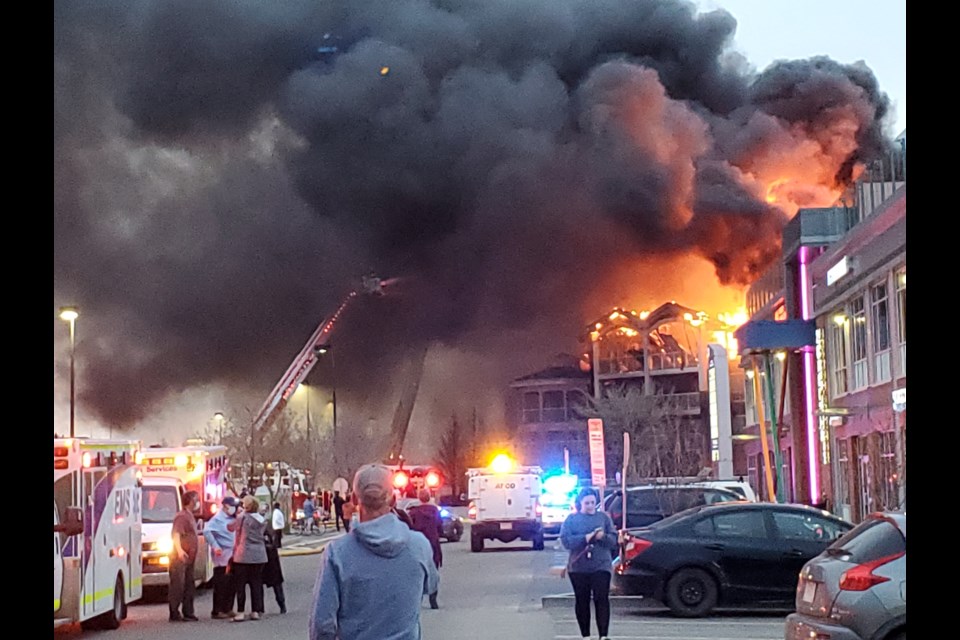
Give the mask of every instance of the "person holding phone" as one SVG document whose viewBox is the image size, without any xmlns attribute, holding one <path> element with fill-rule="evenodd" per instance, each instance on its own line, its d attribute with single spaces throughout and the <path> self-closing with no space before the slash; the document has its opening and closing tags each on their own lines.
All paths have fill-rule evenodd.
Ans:
<svg viewBox="0 0 960 640">
<path fill-rule="evenodd" d="M 598 510 L 599 494 L 595 489 L 587 487 L 581 490 L 576 499 L 576 512 L 567 517 L 561 527 L 560 538 L 563 545 L 570 553 L 567 570 L 575 594 L 575 613 L 582 638 L 589 638 L 591 621 L 590 604 L 592 598 L 595 608 L 600 640 L 608 640 L 610 612 L 609 597 L 613 558 L 618 549 L 617 531 L 608 514 Z"/>
</svg>

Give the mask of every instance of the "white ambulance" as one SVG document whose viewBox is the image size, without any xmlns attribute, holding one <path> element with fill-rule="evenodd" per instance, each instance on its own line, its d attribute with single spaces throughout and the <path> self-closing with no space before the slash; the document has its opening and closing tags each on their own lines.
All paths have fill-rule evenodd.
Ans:
<svg viewBox="0 0 960 640">
<path fill-rule="evenodd" d="M 533 550 L 544 550 L 544 533 L 540 502 L 542 469 L 536 466 L 519 466 L 506 453 L 495 457 L 489 467 L 468 469 L 468 497 L 471 501 L 468 512 L 471 523 L 471 552 L 483 551 L 485 539 L 495 539 L 507 543 L 520 539 L 533 542 Z"/>
<path fill-rule="evenodd" d="M 77 622 L 85 629 L 99 628 L 116 629 L 127 614 L 127 605 L 141 598 L 142 588 L 140 547 L 141 531 L 139 455 L 140 442 L 127 440 L 99 440 L 83 438 L 54 438 L 54 627 Z"/>
<path fill-rule="evenodd" d="M 196 490 L 201 500 L 201 511 L 197 514 L 199 546 L 195 570 L 195 582 L 199 585 L 209 582 L 213 578 L 214 568 L 212 554 L 202 534 L 203 523 L 216 513 L 223 498 L 230 494 L 227 482 L 228 463 L 226 446 L 196 446 L 178 447 L 151 447 L 144 449 L 142 462 L 143 482 L 142 506 L 143 516 L 143 533 L 142 544 L 144 585 L 149 586 L 169 586 L 169 560 L 173 550 L 172 527 L 174 518 L 181 508 L 183 493 Z"/>
</svg>

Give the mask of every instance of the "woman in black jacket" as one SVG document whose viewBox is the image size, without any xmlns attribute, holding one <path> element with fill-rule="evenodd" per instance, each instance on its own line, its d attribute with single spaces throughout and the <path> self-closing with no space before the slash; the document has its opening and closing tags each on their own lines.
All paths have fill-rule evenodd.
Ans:
<svg viewBox="0 0 960 640">
<path fill-rule="evenodd" d="M 263 570 L 262 577 L 264 586 L 273 588 L 276 601 L 282 614 L 286 614 L 285 597 L 283 586 L 284 580 L 277 545 L 277 539 L 278 537 L 272 527 L 271 519 L 266 520 L 266 530 L 264 538 L 267 556 L 267 562 Z"/>
</svg>

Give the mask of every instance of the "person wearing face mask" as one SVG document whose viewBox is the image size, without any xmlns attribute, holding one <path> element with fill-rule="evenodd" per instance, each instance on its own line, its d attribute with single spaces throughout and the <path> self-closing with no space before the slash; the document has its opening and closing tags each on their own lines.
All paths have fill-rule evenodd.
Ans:
<svg viewBox="0 0 960 640">
<path fill-rule="evenodd" d="M 234 610 L 235 590 L 232 573 L 229 569 L 233 554 L 235 539 L 235 534 L 228 530 L 228 525 L 235 520 L 239 502 L 236 498 L 228 496 L 222 502 L 222 507 L 205 525 L 203 534 L 213 553 L 214 570 L 213 583 L 213 607 L 211 615 L 212 619 L 228 619 L 233 618 L 235 614 Z"/>
<path fill-rule="evenodd" d="M 199 544 L 195 514 L 199 507 L 199 494 L 195 491 L 187 491 L 182 497 L 183 508 L 175 516 L 172 527 L 173 550 L 170 556 L 168 597 L 170 621 L 198 621 L 194 609 L 195 588 L 194 577 L 194 570 Z"/>
<path fill-rule="evenodd" d="M 575 594 L 575 613 L 582 638 L 590 638 L 590 612 L 591 594 L 596 610 L 597 624 L 601 640 L 608 639 L 610 612 L 609 591 L 612 574 L 611 568 L 613 557 L 618 549 L 617 531 L 608 514 L 597 510 L 599 495 L 595 489 L 587 487 L 581 490 L 576 500 L 577 512 L 568 516 L 561 526 L 560 538 L 563 545 L 570 553 L 567 570 Z"/>
</svg>

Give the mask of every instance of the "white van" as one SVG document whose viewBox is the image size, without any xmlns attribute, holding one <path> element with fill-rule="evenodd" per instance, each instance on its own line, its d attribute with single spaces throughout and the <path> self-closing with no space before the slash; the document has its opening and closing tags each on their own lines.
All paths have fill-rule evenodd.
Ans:
<svg viewBox="0 0 960 640">
<path fill-rule="evenodd" d="M 173 551 L 172 527 L 174 518 L 182 507 L 182 496 L 185 491 L 179 478 L 159 476 L 148 476 L 143 478 L 142 499 L 143 533 L 142 538 L 143 585 L 153 587 L 169 586 L 169 571 L 170 555 Z M 198 553 L 195 565 L 195 584 L 199 586 L 212 579 L 212 571 L 209 567 L 209 547 L 202 533 L 198 531 Z M 202 520 L 198 524 L 198 529 L 202 528 Z"/>
<path fill-rule="evenodd" d="M 706 480 L 692 483 L 697 486 L 726 489 L 742 496 L 744 500 L 751 502 L 758 502 L 759 500 L 756 493 L 749 483 L 738 480 Z"/>
</svg>

